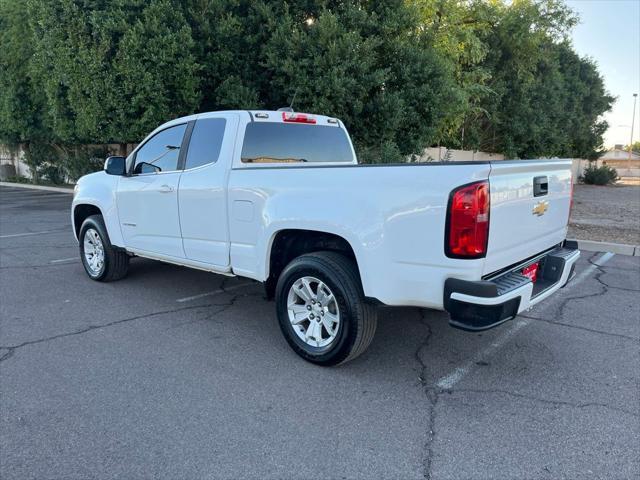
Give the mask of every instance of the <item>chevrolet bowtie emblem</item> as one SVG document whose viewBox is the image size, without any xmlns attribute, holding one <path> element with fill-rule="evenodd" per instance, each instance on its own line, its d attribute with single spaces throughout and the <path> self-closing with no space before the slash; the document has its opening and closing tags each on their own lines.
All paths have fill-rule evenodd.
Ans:
<svg viewBox="0 0 640 480">
<path fill-rule="evenodd" d="M 533 208 L 532 214 L 539 216 L 541 216 L 545 214 L 549 207 L 549 205 L 548 201 L 539 201 Z"/>
</svg>

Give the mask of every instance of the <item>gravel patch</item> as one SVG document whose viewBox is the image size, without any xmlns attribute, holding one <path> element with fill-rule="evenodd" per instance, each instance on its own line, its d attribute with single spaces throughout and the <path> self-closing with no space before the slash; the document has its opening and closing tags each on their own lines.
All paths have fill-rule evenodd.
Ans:
<svg viewBox="0 0 640 480">
<path fill-rule="evenodd" d="M 640 186 L 634 185 L 597 186 L 590 185 L 576 185 L 574 189 L 574 202 L 568 234 L 569 238 L 637 245 L 640 245 Z"/>
</svg>

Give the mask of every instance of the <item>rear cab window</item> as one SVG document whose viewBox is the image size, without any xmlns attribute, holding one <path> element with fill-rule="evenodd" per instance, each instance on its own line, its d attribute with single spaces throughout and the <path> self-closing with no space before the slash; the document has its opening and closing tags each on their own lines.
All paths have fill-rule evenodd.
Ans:
<svg viewBox="0 0 640 480">
<path fill-rule="evenodd" d="M 277 121 L 254 121 L 247 124 L 244 139 L 241 155 L 241 161 L 246 166 L 264 164 L 295 164 L 293 165 L 338 163 L 351 164 L 356 162 L 349 138 L 345 130 L 337 125 L 306 124 L 300 123 L 289 123 Z"/>
</svg>

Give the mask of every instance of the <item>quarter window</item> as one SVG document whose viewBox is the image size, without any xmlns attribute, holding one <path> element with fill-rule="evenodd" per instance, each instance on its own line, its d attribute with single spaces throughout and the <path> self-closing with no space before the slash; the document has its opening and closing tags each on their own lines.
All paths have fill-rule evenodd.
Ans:
<svg viewBox="0 0 640 480">
<path fill-rule="evenodd" d="M 196 121 L 192 132 L 186 157 L 185 169 L 189 169 L 216 162 L 219 156 L 223 140 L 226 124 L 226 120 L 221 118 L 204 118 Z"/>
<path fill-rule="evenodd" d="M 136 153 L 134 169 L 134 174 L 158 173 L 163 172 L 174 171 L 178 169 L 178 159 L 183 138 L 187 124 L 181 124 L 161 131 L 146 142 Z"/>
</svg>

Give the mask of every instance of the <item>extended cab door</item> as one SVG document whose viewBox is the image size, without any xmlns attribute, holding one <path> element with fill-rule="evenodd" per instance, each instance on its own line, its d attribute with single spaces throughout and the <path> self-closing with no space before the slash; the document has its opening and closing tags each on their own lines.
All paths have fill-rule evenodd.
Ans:
<svg viewBox="0 0 640 480">
<path fill-rule="evenodd" d="M 178 258 L 184 258 L 179 220 L 178 203 L 178 186 L 181 173 L 179 169 L 179 159 L 187 123 L 172 126 L 160 131 L 150 138 L 135 152 L 131 167 L 131 175 L 120 178 L 117 190 L 117 205 L 121 228 L 126 247 L 130 249 Z"/>
<path fill-rule="evenodd" d="M 237 114 L 221 114 L 207 114 L 197 119 L 188 133 L 189 140 L 184 159 L 184 167 L 179 186 L 179 214 L 184 251 L 187 259 L 210 264 L 224 271 L 229 270 L 229 238 L 227 214 L 227 181 L 232 159 L 239 119 Z"/>
</svg>

